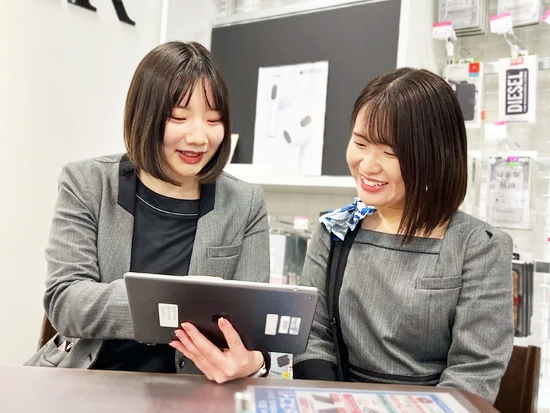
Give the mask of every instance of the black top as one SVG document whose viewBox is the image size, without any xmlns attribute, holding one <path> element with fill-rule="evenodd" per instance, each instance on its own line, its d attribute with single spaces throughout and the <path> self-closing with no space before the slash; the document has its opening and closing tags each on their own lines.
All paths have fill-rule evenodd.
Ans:
<svg viewBox="0 0 550 413">
<path fill-rule="evenodd" d="M 136 184 L 137 188 L 135 196 L 134 227 L 130 270 L 134 272 L 143 272 L 174 275 L 188 275 L 190 262 L 199 213 L 199 200 L 184 200 L 169 198 L 153 192 L 137 180 Z M 166 344 L 151 346 L 132 340 L 106 340 L 93 369 L 102 369 L 132 371 L 175 373 L 175 350 Z"/>
</svg>

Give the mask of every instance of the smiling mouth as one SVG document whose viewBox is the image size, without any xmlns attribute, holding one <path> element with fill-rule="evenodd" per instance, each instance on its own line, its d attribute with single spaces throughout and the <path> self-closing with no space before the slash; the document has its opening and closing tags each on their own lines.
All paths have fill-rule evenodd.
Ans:
<svg viewBox="0 0 550 413">
<path fill-rule="evenodd" d="M 384 186 L 388 184 L 387 182 L 375 181 L 370 180 L 361 175 L 360 176 L 361 182 L 365 185 L 371 187 L 380 187 Z"/>
<path fill-rule="evenodd" d="M 182 151 L 178 150 L 178 152 L 188 157 L 199 157 L 203 155 L 205 153 L 203 152 L 198 152 L 186 151 Z"/>
</svg>

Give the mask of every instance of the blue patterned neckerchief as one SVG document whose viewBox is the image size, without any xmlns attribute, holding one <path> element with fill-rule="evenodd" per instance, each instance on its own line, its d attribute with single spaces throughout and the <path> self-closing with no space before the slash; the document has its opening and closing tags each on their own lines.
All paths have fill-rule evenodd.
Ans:
<svg viewBox="0 0 550 413">
<path fill-rule="evenodd" d="M 343 241 L 348 230 L 354 231 L 359 221 L 361 221 L 366 216 L 374 214 L 376 210 L 373 206 L 368 206 L 357 197 L 354 202 L 347 206 L 327 213 L 323 215 L 319 218 L 320 223 L 322 223 L 332 235 L 332 239 Z"/>
</svg>

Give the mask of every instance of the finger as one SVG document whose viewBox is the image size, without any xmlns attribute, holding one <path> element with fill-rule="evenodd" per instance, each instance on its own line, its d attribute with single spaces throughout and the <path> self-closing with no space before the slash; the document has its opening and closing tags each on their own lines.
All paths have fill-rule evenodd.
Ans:
<svg viewBox="0 0 550 413">
<path fill-rule="evenodd" d="M 186 356 L 187 357 L 186 353 L 188 353 L 190 354 L 186 348 L 181 341 L 177 340 L 173 340 L 169 342 L 169 344 L 170 346 Z"/>
<path fill-rule="evenodd" d="M 201 372 L 210 380 L 215 380 L 214 375 L 216 373 L 212 367 L 206 364 L 198 357 L 194 354 L 188 350 L 182 342 L 178 340 L 173 340 L 168 344 L 180 352 L 188 359 L 192 361 Z"/>
<path fill-rule="evenodd" d="M 192 340 L 189 336 L 184 330 L 179 329 L 175 331 L 175 333 L 180 342 L 184 345 L 188 352 L 192 353 L 193 354 L 193 358 L 197 358 L 203 356 L 199 349 L 196 346 Z"/>
<path fill-rule="evenodd" d="M 236 354 L 236 356 L 240 356 L 245 357 L 248 351 L 244 346 L 240 337 L 240 336 L 229 321 L 224 318 L 218 318 L 218 325 L 224 336 L 227 342 L 230 351 Z"/>
<path fill-rule="evenodd" d="M 210 363 L 216 366 L 225 365 L 226 359 L 224 353 L 201 333 L 196 327 L 189 323 L 183 323 L 182 326 L 185 332 L 191 341 L 194 349 L 191 348 L 184 342 L 189 349 L 196 350 L 202 356 L 208 359 Z"/>
<path fill-rule="evenodd" d="M 221 382 L 218 378 L 224 375 L 223 371 L 227 362 L 226 356 L 216 347 L 214 346 L 217 353 L 222 359 L 221 361 L 217 361 L 209 354 L 205 352 L 194 343 L 187 331 L 177 329 L 176 333 L 178 337 L 190 354 L 189 358 L 193 361 L 202 372 L 213 380 Z M 186 325 L 187 328 L 194 328 L 204 340 L 211 344 L 193 325 Z"/>
</svg>

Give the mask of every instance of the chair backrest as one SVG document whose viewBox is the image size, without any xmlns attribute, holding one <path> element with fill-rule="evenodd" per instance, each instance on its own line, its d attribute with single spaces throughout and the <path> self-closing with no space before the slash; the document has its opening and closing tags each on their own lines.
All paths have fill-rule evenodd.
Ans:
<svg viewBox="0 0 550 413">
<path fill-rule="evenodd" d="M 514 346 L 512 355 L 505 373 L 502 379 L 496 401 L 493 406 L 502 413 L 536 413 L 540 374 L 541 351 L 540 347 L 532 346 L 525 347 L 519 346 Z"/>
<path fill-rule="evenodd" d="M 44 315 L 41 331 L 39 340 L 38 345 L 38 349 L 39 349 L 45 344 L 56 334 L 56 330 L 53 327 L 50 321 L 46 315 Z"/>
</svg>

